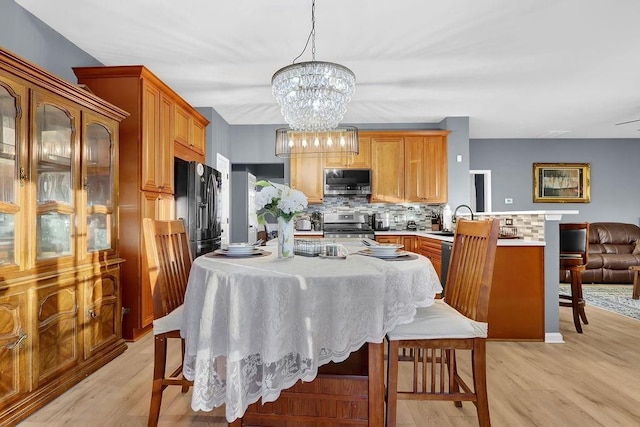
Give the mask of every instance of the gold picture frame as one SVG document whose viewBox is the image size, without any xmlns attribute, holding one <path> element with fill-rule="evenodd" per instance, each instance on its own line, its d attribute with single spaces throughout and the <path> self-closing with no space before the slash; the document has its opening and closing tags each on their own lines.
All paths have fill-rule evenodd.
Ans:
<svg viewBox="0 0 640 427">
<path fill-rule="evenodd" d="M 534 203 L 590 203 L 590 163 L 533 163 L 534 194 L 533 199 Z"/>
</svg>

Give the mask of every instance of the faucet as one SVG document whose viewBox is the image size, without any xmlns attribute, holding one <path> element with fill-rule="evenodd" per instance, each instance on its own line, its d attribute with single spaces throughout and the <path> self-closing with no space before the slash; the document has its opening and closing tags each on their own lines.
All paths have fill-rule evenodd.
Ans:
<svg viewBox="0 0 640 427">
<path fill-rule="evenodd" d="M 465 207 L 463 208 L 467 208 L 470 211 L 471 215 L 471 220 L 474 220 L 474 214 L 472 209 L 470 206 L 463 204 L 458 206 L 457 206 L 454 211 L 452 218 L 452 222 L 455 223 L 457 218 L 456 215 L 459 209 Z"/>
</svg>

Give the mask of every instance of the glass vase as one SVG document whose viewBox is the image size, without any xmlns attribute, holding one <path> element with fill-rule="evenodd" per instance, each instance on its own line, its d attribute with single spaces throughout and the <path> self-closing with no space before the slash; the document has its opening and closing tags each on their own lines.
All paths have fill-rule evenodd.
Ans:
<svg viewBox="0 0 640 427">
<path fill-rule="evenodd" d="M 294 257 L 294 220 L 287 220 L 281 217 L 278 217 L 278 258 L 289 258 Z"/>
</svg>

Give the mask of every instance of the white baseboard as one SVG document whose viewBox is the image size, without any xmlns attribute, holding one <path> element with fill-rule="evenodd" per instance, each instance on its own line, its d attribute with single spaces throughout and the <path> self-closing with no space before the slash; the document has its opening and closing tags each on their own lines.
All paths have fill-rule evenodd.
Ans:
<svg viewBox="0 0 640 427">
<path fill-rule="evenodd" d="M 545 333 L 545 343 L 555 344 L 564 343 L 563 337 L 562 334 L 558 332 L 559 333 Z"/>
</svg>

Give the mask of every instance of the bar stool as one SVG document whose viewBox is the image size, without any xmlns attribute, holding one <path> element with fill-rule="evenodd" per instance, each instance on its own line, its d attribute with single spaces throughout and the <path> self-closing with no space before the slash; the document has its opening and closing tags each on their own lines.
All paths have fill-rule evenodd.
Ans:
<svg viewBox="0 0 640 427">
<path fill-rule="evenodd" d="M 573 312 L 573 317 L 575 328 L 578 333 L 582 333 L 582 323 L 589 324 L 584 310 L 585 304 L 582 292 L 582 272 L 586 269 L 586 265 L 588 260 L 588 245 L 589 223 L 559 223 L 560 233 L 560 270 L 568 270 L 570 274 L 571 284 L 571 291 L 570 295 L 560 295 L 560 306 L 571 307 Z"/>
</svg>

